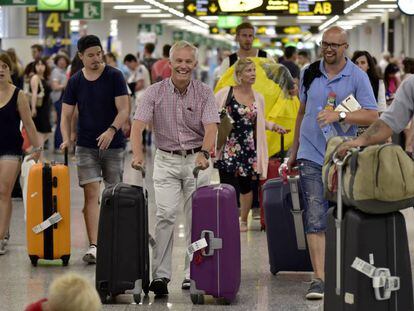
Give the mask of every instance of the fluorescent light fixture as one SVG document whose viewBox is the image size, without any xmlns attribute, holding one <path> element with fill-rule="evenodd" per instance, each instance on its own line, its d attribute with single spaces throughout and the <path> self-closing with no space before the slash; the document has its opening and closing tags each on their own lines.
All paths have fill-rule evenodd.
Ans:
<svg viewBox="0 0 414 311">
<path fill-rule="evenodd" d="M 355 19 L 363 19 L 361 18 L 368 19 L 375 19 L 383 15 L 381 14 L 374 13 L 374 14 L 367 13 L 365 14 L 354 14 L 350 16 L 346 16 L 346 18 L 350 20 Z"/>
<path fill-rule="evenodd" d="M 384 13 L 388 10 L 384 9 L 370 9 L 364 8 L 360 10 L 361 12 L 372 13 Z"/>
<path fill-rule="evenodd" d="M 374 8 L 381 9 L 394 9 L 398 8 L 398 5 L 396 4 L 371 4 L 366 6 L 368 7 L 366 8 L 371 8 L 376 9 Z"/>
<path fill-rule="evenodd" d="M 113 9 L 118 10 L 138 9 L 143 10 L 147 10 L 152 8 L 151 5 L 115 5 L 113 8 Z"/>
<path fill-rule="evenodd" d="M 250 23 L 254 26 L 275 26 L 275 22 L 273 21 L 253 21 Z"/>
<path fill-rule="evenodd" d="M 182 3 L 185 1 L 183 0 L 163 0 L 163 2 L 168 3 Z"/>
<path fill-rule="evenodd" d="M 198 18 L 201 20 L 206 21 L 216 21 L 218 20 L 218 16 L 202 16 Z"/>
<path fill-rule="evenodd" d="M 337 21 L 339 19 L 339 15 L 336 15 L 318 27 L 319 31 L 321 31 L 326 28 L 330 25 Z"/>
<path fill-rule="evenodd" d="M 346 30 L 350 30 L 354 28 L 354 26 L 350 25 L 344 25 L 340 27 Z"/>
<path fill-rule="evenodd" d="M 312 34 L 308 34 L 303 37 L 303 41 L 307 41 L 312 38 Z"/>
<path fill-rule="evenodd" d="M 323 22 L 323 20 L 296 20 L 297 23 L 300 24 L 304 25 L 311 24 L 322 24 Z"/>
<path fill-rule="evenodd" d="M 172 14 L 164 13 L 160 13 L 162 14 L 141 14 L 140 17 L 145 18 L 167 18 L 172 17 Z"/>
<path fill-rule="evenodd" d="M 327 16 L 297 16 L 297 19 L 300 20 L 326 20 L 327 18 Z"/>
<path fill-rule="evenodd" d="M 279 18 L 276 16 L 250 16 L 249 15 L 248 20 L 276 20 Z"/>
<path fill-rule="evenodd" d="M 367 21 L 363 20 L 364 21 L 358 20 L 346 20 L 342 21 L 337 21 L 336 25 L 337 24 L 339 26 L 356 25 L 360 25 L 365 23 Z"/>
<path fill-rule="evenodd" d="M 208 29 L 209 29 L 210 26 L 208 24 L 201 21 L 197 19 L 187 15 L 186 17 L 185 15 L 185 19 L 203 28 Z"/>
<path fill-rule="evenodd" d="M 347 14 L 361 5 L 367 1 L 368 0 L 360 0 L 356 2 L 350 6 L 345 9 L 344 8 L 344 13 Z"/>
<path fill-rule="evenodd" d="M 380 0 L 380 2 L 391 2 L 395 3 L 398 1 L 394 0 Z"/>
<path fill-rule="evenodd" d="M 159 9 L 141 10 L 139 9 L 129 9 L 125 12 L 130 13 L 161 13 L 161 10 Z"/>
</svg>

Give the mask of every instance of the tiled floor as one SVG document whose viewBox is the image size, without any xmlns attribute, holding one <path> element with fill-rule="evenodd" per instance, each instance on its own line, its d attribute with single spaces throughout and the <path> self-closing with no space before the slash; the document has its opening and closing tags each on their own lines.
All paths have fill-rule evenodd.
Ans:
<svg viewBox="0 0 414 311">
<path fill-rule="evenodd" d="M 237 300 L 232 306 L 217 305 L 215 301 L 207 298 L 205 306 L 193 306 L 188 293 L 180 289 L 185 250 L 184 241 L 183 220 L 179 218 L 175 234 L 173 279 L 169 285 L 170 296 L 166 299 L 155 299 L 151 293 L 140 305 L 132 304 L 132 298 L 128 296 L 118 297 L 117 305 L 106 305 L 102 310 L 233 310 L 258 310 L 262 311 L 273 310 L 281 311 L 286 310 L 322 310 L 322 302 L 307 302 L 303 297 L 308 287 L 309 274 L 300 274 L 290 273 L 274 276 L 269 272 L 266 236 L 264 232 L 260 232 L 258 221 L 251 221 L 251 231 L 241 235 L 242 249 L 242 281 Z M 26 252 L 25 225 L 23 218 L 23 206 L 21 201 L 13 201 L 14 206 L 11 230 L 11 239 L 8 253 L 0 258 L 0 311 L 6 311 L 24 310 L 26 305 L 47 295 L 48 286 L 55 277 L 67 271 L 77 272 L 87 277 L 94 283 L 95 266 L 86 266 L 81 259 L 87 246 L 87 240 L 82 216 L 83 194 L 77 183 L 76 169 L 71 163 L 72 232 L 72 256 L 68 267 L 54 266 L 44 266 L 32 267 Z M 128 155 L 125 167 L 125 182 L 137 184 L 142 184 L 139 174 L 130 168 L 130 155 Z M 151 165 L 148 165 L 147 183 L 150 194 L 150 231 L 153 227 L 155 210 L 151 178 Z M 414 233 L 414 214 L 411 209 L 405 212 L 409 226 L 409 236 L 413 245 Z M 151 163 L 151 153 L 148 153 L 147 163 Z"/>
</svg>

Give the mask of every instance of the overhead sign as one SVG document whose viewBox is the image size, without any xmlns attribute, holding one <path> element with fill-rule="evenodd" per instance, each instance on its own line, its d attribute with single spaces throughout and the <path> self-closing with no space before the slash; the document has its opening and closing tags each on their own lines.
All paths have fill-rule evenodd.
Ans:
<svg viewBox="0 0 414 311">
<path fill-rule="evenodd" d="M 26 9 L 27 14 L 26 15 L 26 35 L 29 36 L 39 36 L 39 34 L 40 16 L 35 7 L 31 7 Z"/>
<path fill-rule="evenodd" d="M 37 4 L 37 0 L 0 0 L 0 5 L 5 6 L 36 6 Z"/>
<path fill-rule="evenodd" d="M 259 36 L 264 35 L 268 35 L 267 31 L 272 28 L 277 36 L 282 36 L 297 35 L 301 34 L 302 35 L 309 33 L 315 34 L 319 32 L 318 27 L 316 26 L 275 26 L 277 27 L 264 25 L 262 26 L 256 26 L 256 35 Z M 210 34 L 236 34 L 236 29 L 235 27 L 227 29 L 224 28 L 220 28 L 216 26 L 210 26 Z"/>
<path fill-rule="evenodd" d="M 75 20 L 103 20 L 103 6 L 100 0 L 90 0 L 88 1 L 75 1 L 73 9 L 69 12 L 63 14 L 62 18 L 64 21 Z"/>
<path fill-rule="evenodd" d="M 249 15 L 253 14 L 264 15 L 298 15 L 302 16 L 335 15 L 343 15 L 344 5 L 344 0 L 338 0 L 323 1 L 309 0 L 254 0 L 246 1 L 224 0 L 184 0 L 184 14 L 195 16 L 220 15 Z"/>
<path fill-rule="evenodd" d="M 240 24 L 241 24 L 243 19 L 242 18 L 241 16 L 220 16 L 218 17 L 217 26 L 219 28 L 232 28 L 236 27 Z"/>
<path fill-rule="evenodd" d="M 40 11 L 61 12 L 63 12 L 70 11 L 71 7 L 71 0 L 37 0 L 37 10 Z"/>
</svg>

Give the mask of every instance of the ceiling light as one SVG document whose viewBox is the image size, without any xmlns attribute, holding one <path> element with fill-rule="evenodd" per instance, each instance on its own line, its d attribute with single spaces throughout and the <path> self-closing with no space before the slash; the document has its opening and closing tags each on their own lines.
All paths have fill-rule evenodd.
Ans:
<svg viewBox="0 0 414 311">
<path fill-rule="evenodd" d="M 251 20 L 276 20 L 279 18 L 276 16 L 249 16 L 248 19 Z"/>
<path fill-rule="evenodd" d="M 199 20 L 187 15 L 186 17 L 185 15 L 185 19 L 186 19 L 191 22 L 203 28 L 208 29 L 209 29 L 210 26 L 207 24 Z"/>
<path fill-rule="evenodd" d="M 152 5 L 116 5 L 112 8 L 116 10 L 121 10 L 126 9 L 124 10 L 131 9 L 136 9 L 145 10 L 153 8 L 150 6 Z"/>
<path fill-rule="evenodd" d="M 297 19 L 300 20 L 326 20 L 327 18 L 327 16 L 297 16 Z"/>
<path fill-rule="evenodd" d="M 339 19 L 339 15 L 336 15 L 318 27 L 319 31 L 321 31 L 326 28 L 330 25 L 337 21 Z"/>
<path fill-rule="evenodd" d="M 254 26 L 275 26 L 275 25 L 274 21 L 253 21 L 250 23 Z"/>
<path fill-rule="evenodd" d="M 129 9 L 125 12 L 130 13 L 159 13 L 162 11 L 159 9 L 153 9 L 147 10 L 133 9 Z"/>
<path fill-rule="evenodd" d="M 384 13 L 387 11 L 384 9 L 367 9 L 365 8 L 360 10 L 361 12 L 372 13 Z"/>
<path fill-rule="evenodd" d="M 380 0 L 380 2 L 391 2 L 395 3 L 398 1 L 394 0 Z"/>
<path fill-rule="evenodd" d="M 305 25 L 310 24 L 322 24 L 323 22 L 323 20 L 297 20 L 296 22 L 299 24 Z"/>
<path fill-rule="evenodd" d="M 172 17 L 172 14 L 162 13 L 160 14 L 141 14 L 140 17 L 145 18 L 167 18 Z"/>
<path fill-rule="evenodd" d="M 376 9 L 374 8 L 381 9 L 394 9 L 398 8 L 398 5 L 396 4 L 370 4 L 372 5 L 367 5 L 367 8 L 372 8 Z"/>
<path fill-rule="evenodd" d="M 163 0 L 163 2 L 168 3 L 182 3 L 185 1 L 183 0 Z"/>
<path fill-rule="evenodd" d="M 367 1 L 368 0 L 360 0 L 356 2 L 350 6 L 345 9 L 344 8 L 344 13 L 347 14 L 361 5 Z"/>
</svg>

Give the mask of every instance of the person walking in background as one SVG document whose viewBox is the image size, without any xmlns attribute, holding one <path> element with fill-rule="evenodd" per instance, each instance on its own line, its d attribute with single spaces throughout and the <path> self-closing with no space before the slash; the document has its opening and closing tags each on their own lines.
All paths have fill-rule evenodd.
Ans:
<svg viewBox="0 0 414 311">
<path fill-rule="evenodd" d="M 298 52 L 298 56 L 297 61 L 300 68 L 301 69 L 305 68 L 306 67 L 310 64 L 310 57 L 308 51 L 304 50 L 302 50 Z"/>
<path fill-rule="evenodd" d="M 288 69 L 296 83 L 297 85 L 299 82 L 300 69 L 296 63 L 298 55 L 296 47 L 291 46 L 287 46 L 285 49 L 284 54 L 284 60 L 280 62 L 283 65 Z"/>
<path fill-rule="evenodd" d="M 67 77 L 67 68 L 70 64 L 70 61 L 65 55 L 61 54 L 55 57 L 54 62 L 56 67 L 52 70 L 51 77 L 51 85 L 52 91 L 50 97 L 53 104 L 55 108 L 57 116 L 56 119 L 56 125 L 54 137 L 54 142 L 55 152 L 60 152 L 60 146 L 62 142 L 62 138 L 60 129 L 60 125 L 62 105 L 62 101 L 63 92 L 66 86 L 68 78 Z"/>
<path fill-rule="evenodd" d="M 154 83 L 159 82 L 166 78 L 169 78 L 171 75 L 171 69 L 169 65 L 169 55 L 171 47 L 171 45 L 167 44 L 163 46 L 163 58 L 155 62 L 152 68 L 151 74 L 152 82 Z"/>
<path fill-rule="evenodd" d="M 49 85 L 50 69 L 42 58 L 34 62 L 34 75 L 31 77 L 29 91 L 30 103 L 33 119 L 39 136 L 39 140 L 42 146 L 47 141 L 52 129 L 51 130 L 50 111 L 50 99 L 51 89 Z"/>
<path fill-rule="evenodd" d="M 20 170 L 21 163 L 23 156 L 22 149 L 23 139 L 20 130 L 20 122 L 22 121 L 32 145 L 35 146 L 32 150 L 32 155 L 28 158 L 37 161 L 41 154 L 43 147 L 36 132 L 36 128 L 31 117 L 30 107 L 28 103 L 25 95 L 21 90 L 10 83 L 11 77 L 12 62 L 6 53 L 0 53 L 0 255 L 4 255 L 7 251 L 8 239 L 8 231 L 10 224 L 12 209 L 12 203 L 11 196 L 13 188 Z"/>
<path fill-rule="evenodd" d="M 234 121 L 233 128 L 223 147 L 217 151 L 217 157 L 216 166 L 219 170 L 220 178 L 221 183 L 231 183 L 237 177 L 240 193 L 240 202 L 241 212 L 240 231 L 245 233 L 248 229 L 247 224 L 247 218 L 252 205 L 253 199 L 252 179 L 259 177 L 265 179 L 267 175 L 268 163 L 268 151 L 265 130 L 271 130 L 283 134 L 288 133 L 284 128 L 274 123 L 266 121 L 264 115 L 264 100 L 263 96 L 252 89 L 252 85 L 255 83 L 256 77 L 255 64 L 250 58 L 244 58 L 238 60 L 235 65 L 235 72 L 234 77 L 237 85 L 234 87 L 226 87 L 220 90 L 216 95 L 216 100 L 219 110 L 229 114 Z"/>
<path fill-rule="evenodd" d="M 78 54 L 85 67 L 75 73 L 69 80 L 63 96 L 61 127 L 63 142 L 60 149 L 69 148 L 72 144 L 71 137 L 71 122 L 76 105 L 79 112 L 77 138 L 75 156 L 76 155 L 79 184 L 84 190 L 84 216 L 89 242 L 89 248 L 83 258 L 86 263 L 96 263 L 97 241 L 99 214 L 100 181 L 105 181 L 105 186 L 121 182 L 123 176 L 124 150 L 125 144 L 123 135 L 119 129 L 127 122 L 129 115 L 129 107 L 127 87 L 123 74 L 119 70 L 104 64 L 102 46 L 99 38 L 93 35 L 88 35 L 81 38 L 78 42 Z"/>
<path fill-rule="evenodd" d="M 396 92 L 401 82 L 397 74 L 400 70 L 398 66 L 397 65 L 393 63 L 389 63 L 386 67 L 384 73 L 384 84 L 385 82 L 386 95 L 387 105 L 390 105 L 394 98 Z"/>
</svg>

